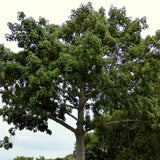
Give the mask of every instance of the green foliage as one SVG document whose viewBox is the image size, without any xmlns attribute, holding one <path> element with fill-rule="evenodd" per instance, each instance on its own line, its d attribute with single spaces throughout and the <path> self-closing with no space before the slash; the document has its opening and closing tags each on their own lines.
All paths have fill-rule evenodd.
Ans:
<svg viewBox="0 0 160 160">
<path fill-rule="evenodd" d="M 143 160 L 148 159 L 150 160 L 159 158 L 160 152 L 159 142 L 160 138 L 160 128 L 159 124 L 152 120 L 149 113 L 144 115 L 139 113 L 139 117 L 136 117 L 136 119 L 132 119 L 128 111 L 122 110 L 124 111 L 117 110 L 111 115 L 106 114 L 102 116 L 95 120 L 94 124 L 96 125 L 94 132 L 85 135 L 86 157 L 87 160 L 100 160 L 102 159 L 113 160 L 111 159 L 120 160 L 128 159 L 133 160 L 138 159 Z"/>
<path fill-rule="evenodd" d="M 91 106 L 87 108 L 90 110 L 92 106 L 88 102 L 88 100 L 97 101 L 101 93 L 100 88 L 105 89 L 105 87 L 109 87 L 113 86 L 105 66 L 109 60 L 103 58 L 106 48 L 103 44 L 101 37 L 101 27 L 103 28 L 103 32 L 105 32 L 106 26 L 105 16 L 100 12 L 94 11 L 90 4 L 85 6 L 83 5 L 76 11 L 72 11 L 71 19 L 61 26 L 51 25 L 44 19 L 39 19 L 39 21 L 35 21 L 32 17 L 27 18 L 23 12 L 18 12 L 18 23 L 7 23 L 12 33 L 6 35 L 7 40 L 12 41 L 17 41 L 19 47 L 24 49 L 17 53 L 13 53 L 2 46 L 0 54 L 1 71 L 0 84 L 3 88 L 1 91 L 3 103 L 7 104 L 0 111 L 0 115 L 3 115 L 4 121 L 15 124 L 15 128 L 10 130 L 12 135 L 16 129 L 26 129 L 34 131 L 45 131 L 50 134 L 52 133 L 48 128 L 48 119 L 51 119 L 63 125 L 75 133 L 75 129 L 68 125 L 65 125 L 66 114 L 71 115 L 73 109 L 79 110 L 79 108 L 85 109 L 85 106 Z M 78 121 L 82 121 L 78 124 L 84 125 L 82 117 L 74 118 Z M 85 29 L 74 27 L 78 26 L 81 22 Z M 95 21 L 91 21 L 93 17 Z M 72 39 L 67 39 L 72 36 Z"/>
<path fill-rule="evenodd" d="M 40 158 L 36 158 L 36 160 L 75 160 L 74 155 L 72 154 L 70 154 L 68 155 L 63 158 L 49 159 L 47 159 L 43 156 L 38 157 Z M 12 160 L 35 160 L 33 159 L 35 158 L 31 157 L 17 156 L 17 157 Z"/>
<path fill-rule="evenodd" d="M 146 18 L 137 19 L 133 20 L 126 16 L 126 8 L 118 9 L 112 6 L 107 17 L 103 8 L 96 12 L 90 2 L 86 5 L 82 5 L 76 10 L 72 10 L 70 18 L 63 25 L 59 26 L 50 23 L 42 17 L 36 22 L 32 17 L 27 18 L 23 12 L 18 12 L 18 23 L 7 23 L 12 33 L 6 35 L 7 40 L 17 42 L 19 47 L 24 49 L 17 53 L 13 53 L 2 45 L 0 47 L 0 81 L 2 100 L 6 105 L 0 110 L 0 114 L 4 120 L 16 126 L 8 131 L 14 136 L 16 129 L 27 129 L 35 132 L 39 131 L 51 134 L 51 130 L 48 127 L 48 119 L 54 120 L 71 131 L 77 136 L 77 133 L 82 136 L 88 131 L 97 126 L 96 125 L 104 119 L 109 122 L 114 121 L 126 121 L 125 125 L 117 125 L 113 128 L 108 125 L 102 129 L 110 138 L 117 140 L 118 133 L 124 135 L 123 142 L 119 149 L 125 147 L 128 154 L 127 148 L 133 154 L 137 155 L 130 150 L 136 148 L 138 143 L 144 144 L 143 138 L 136 139 L 138 135 L 141 138 L 145 130 L 147 136 L 150 132 L 157 133 L 153 130 L 157 129 L 160 114 L 159 110 L 160 100 L 159 96 L 160 92 L 160 58 L 159 49 L 160 31 L 157 31 L 155 36 L 148 36 L 143 40 L 141 34 L 142 30 L 147 29 Z M 74 128 L 65 122 L 66 115 L 72 117 L 77 123 L 77 128 Z M 135 132 L 129 135 L 132 146 L 126 146 L 127 132 Z M 93 111 L 95 119 L 92 123 L 89 113 Z M 143 121 L 142 125 L 133 124 L 131 121 L 138 121 Z M 109 153 L 118 156 L 119 152 L 115 152 L 113 148 Z M 88 138 L 96 142 L 100 140 L 98 140 L 93 136 Z M 78 116 L 73 115 L 73 110 L 77 110 Z M 1 147 L 5 147 L 5 142 L 2 140 Z M 99 115 L 105 113 L 105 118 Z M 147 127 L 145 122 L 150 122 Z"/>
<path fill-rule="evenodd" d="M 63 160 L 76 160 L 74 155 L 72 154 L 68 154 L 70 155 L 65 156 Z"/>
<path fill-rule="evenodd" d="M 63 158 L 58 158 L 52 160 L 76 160 L 73 154 L 70 154 L 68 155 Z M 51 159 L 46 159 L 49 160 Z"/>
<path fill-rule="evenodd" d="M 19 156 L 13 159 L 14 160 L 34 160 L 34 158 L 32 157 L 28 157 L 20 156 L 19 158 Z"/>
<path fill-rule="evenodd" d="M 5 136 L 3 140 L 0 141 L 0 145 L 1 149 L 2 147 L 6 149 L 12 148 L 13 146 L 9 139 L 9 137 Z"/>
<path fill-rule="evenodd" d="M 36 160 L 46 160 L 44 156 L 40 156 L 39 158 L 36 158 Z"/>
</svg>

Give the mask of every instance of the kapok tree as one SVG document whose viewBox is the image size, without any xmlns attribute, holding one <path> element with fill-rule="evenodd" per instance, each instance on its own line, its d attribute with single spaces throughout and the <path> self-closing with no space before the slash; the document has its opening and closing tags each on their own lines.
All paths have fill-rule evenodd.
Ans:
<svg viewBox="0 0 160 160">
<path fill-rule="evenodd" d="M 35 132 L 40 131 L 51 134 L 51 130 L 48 127 L 48 120 L 53 120 L 66 128 L 75 134 L 76 140 L 76 160 L 85 160 L 84 139 L 84 134 L 88 131 L 92 129 L 91 118 L 91 111 L 97 118 L 103 111 L 107 111 L 112 115 L 112 109 L 120 108 L 122 100 L 126 101 L 129 99 L 123 99 L 123 96 L 133 94 L 135 86 L 141 85 L 141 82 L 135 79 L 133 71 L 127 70 L 125 65 L 128 61 L 133 63 L 141 57 L 141 52 L 137 51 L 137 55 L 132 53 L 130 48 L 140 45 L 142 40 L 140 32 L 147 27 L 144 18 L 133 20 L 127 17 L 124 8 L 119 10 L 113 7 L 110 10 L 108 18 L 106 17 L 104 8 L 99 9 L 99 11 L 95 11 L 90 3 L 86 5 L 82 5 L 77 10 L 73 10 L 69 20 L 60 26 L 48 23 L 44 18 L 40 18 L 38 22 L 31 18 L 27 18 L 23 12 L 18 12 L 18 19 L 19 23 L 7 23 L 12 33 L 6 35 L 7 40 L 12 41 L 16 41 L 22 50 L 15 54 L 2 46 L 0 52 L 0 70 L 1 72 L 0 81 L 2 100 L 6 105 L 0 110 L 0 114 L 8 124 L 13 123 L 15 127 L 8 130 L 13 136 L 18 128 L 20 130 L 27 129 Z M 6 136 L 1 142 L 1 146 L 7 149 L 13 146 Z M 66 116 L 72 117 L 76 124 L 76 129 L 66 122 Z M 125 81 L 125 75 L 130 75 L 132 83 Z"/>
</svg>

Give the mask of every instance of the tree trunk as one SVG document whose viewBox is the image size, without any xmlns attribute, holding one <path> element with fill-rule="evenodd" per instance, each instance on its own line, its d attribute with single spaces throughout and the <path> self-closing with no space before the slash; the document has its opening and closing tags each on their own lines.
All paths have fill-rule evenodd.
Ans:
<svg viewBox="0 0 160 160">
<path fill-rule="evenodd" d="M 85 160 L 85 155 L 84 140 L 84 133 L 82 134 L 83 133 L 78 133 L 77 131 L 76 136 L 76 160 Z"/>
<path fill-rule="evenodd" d="M 77 128 L 75 133 L 76 139 L 76 160 L 85 160 L 85 154 L 84 139 L 84 130 L 83 126 L 84 118 L 84 106 L 80 104 L 78 110 L 78 115 Z"/>
</svg>

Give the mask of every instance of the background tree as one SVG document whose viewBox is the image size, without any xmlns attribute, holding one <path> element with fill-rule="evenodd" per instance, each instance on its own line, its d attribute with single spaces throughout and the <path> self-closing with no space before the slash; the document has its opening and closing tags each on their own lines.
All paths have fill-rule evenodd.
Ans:
<svg viewBox="0 0 160 160">
<path fill-rule="evenodd" d="M 36 160 L 46 160 L 44 156 L 40 156 L 39 158 L 36 158 Z"/>
<path fill-rule="evenodd" d="M 51 159 L 54 160 L 75 160 L 75 158 L 73 154 L 70 154 L 64 157 L 65 158 L 61 158 Z"/>
<path fill-rule="evenodd" d="M 127 116 L 127 114 L 121 111 L 116 111 L 111 117 L 107 115 L 103 116 L 97 120 L 96 127 L 97 127 L 94 131 L 94 132 L 86 134 L 85 137 L 86 159 L 89 160 L 101 160 L 102 158 L 108 160 L 121 160 L 128 159 L 133 160 L 138 159 L 142 160 L 149 159 L 149 160 L 153 159 L 158 160 L 160 153 L 159 143 L 160 137 L 160 130 L 159 126 L 154 123 L 151 122 L 151 117 L 148 117 L 148 121 L 138 120 L 126 120 L 126 118 L 131 118 Z"/>
<path fill-rule="evenodd" d="M 32 157 L 27 157 L 21 156 L 18 156 L 12 160 L 34 160 L 34 158 Z"/>
<path fill-rule="evenodd" d="M 95 11 L 90 2 L 86 5 L 82 5 L 77 10 L 73 10 L 69 20 L 61 26 L 51 25 L 42 17 L 37 23 L 33 18 L 26 18 L 23 12 L 18 13 L 18 19 L 19 23 L 7 23 L 12 33 L 5 36 L 9 41 L 18 41 L 18 46 L 24 50 L 15 54 L 1 45 L 0 58 L 0 68 L 1 72 L 0 81 L 2 100 L 6 104 L 0 111 L 0 115 L 2 115 L 4 120 L 16 126 L 8 131 L 14 136 L 16 130 L 28 129 L 34 131 L 45 131 L 51 135 L 51 131 L 48 127 L 48 119 L 52 120 L 60 124 L 75 134 L 76 138 L 76 160 L 85 160 L 84 143 L 84 135 L 87 131 L 91 130 L 94 124 L 90 123 L 91 118 L 90 113 L 92 110 L 95 117 L 99 117 L 103 113 L 113 114 L 115 110 L 124 108 L 130 111 L 130 119 L 136 119 L 135 115 L 140 112 L 149 112 L 156 106 L 158 106 L 158 90 L 155 89 L 158 82 L 158 63 L 154 72 L 154 78 L 150 72 L 149 60 L 152 58 L 146 59 L 153 47 L 149 48 L 148 44 L 144 45 L 141 35 L 141 31 L 147 27 L 145 18 L 132 20 L 126 16 L 125 8 L 119 9 L 111 7 L 108 18 L 106 17 L 104 8 L 99 9 L 99 11 Z M 76 122 L 76 129 L 66 122 L 66 115 L 70 116 Z M 0 144 L 7 149 L 12 146 L 6 137 Z M 73 114 L 75 110 L 77 115 Z"/>
<path fill-rule="evenodd" d="M 160 85 L 159 81 L 160 75 L 160 64 L 159 43 L 160 33 L 158 29 L 155 36 L 148 36 L 138 45 L 136 47 L 130 46 L 129 50 L 130 56 L 134 56 L 136 53 L 136 58 L 133 63 L 131 60 L 123 64 L 123 71 L 127 70 L 126 75 L 123 75 L 123 83 L 119 78 L 115 79 L 115 84 L 119 84 L 121 82 L 121 90 L 120 94 L 129 100 L 125 99 L 119 103 L 119 99 L 115 98 L 116 102 L 123 106 L 117 108 L 112 107 L 112 115 L 108 111 L 103 115 L 99 117 L 94 119 L 93 123 L 95 126 L 94 132 L 85 135 L 86 159 L 89 160 L 96 160 L 105 159 L 110 160 L 131 159 L 129 160 L 139 159 L 143 160 L 148 159 L 154 159 L 158 160 L 160 157 L 160 146 L 159 142 L 160 138 L 160 131 L 159 120 L 160 112 L 159 89 Z M 128 92 L 126 97 L 125 90 L 126 85 L 122 85 L 127 82 L 127 84 L 132 84 L 134 81 L 134 88 Z M 131 72 L 133 74 L 127 74 L 127 72 Z M 114 88 L 116 89 L 120 87 Z"/>
</svg>

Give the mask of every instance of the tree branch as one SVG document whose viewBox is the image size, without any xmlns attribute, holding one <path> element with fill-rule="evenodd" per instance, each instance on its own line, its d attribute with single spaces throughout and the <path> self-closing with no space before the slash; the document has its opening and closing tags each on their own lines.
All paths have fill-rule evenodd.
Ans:
<svg viewBox="0 0 160 160">
<path fill-rule="evenodd" d="M 75 95 L 79 96 L 79 92 L 77 90 L 75 91 L 70 91 L 65 89 L 59 88 L 61 87 L 56 86 L 56 89 L 64 93 L 68 93 L 67 94 L 74 97 Z M 76 89 L 76 88 L 72 86 L 72 88 Z M 77 92 L 74 94 L 72 93 Z"/>
<path fill-rule="evenodd" d="M 86 95 L 87 99 L 86 97 L 87 100 L 93 96 L 95 92 L 97 92 L 100 88 L 100 87 L 102 84 L 101 80 L 100 83 L 93 91 L 90 92 Z"/>
<path fill-rule="evenodd" d="M 45 114 L 46 117 L 53 120 L 54 121 L 60 124 L 67 129 L 73 132 L 74 134 L 76 130 L 74 128 L 63 121 L 54 117 L 47 114 Z"/>
<path fill-rule="evenodd" d="M 74 116 L 68 112 L 65 113 L 74 119 L 74 120 L 78 121 L 78 119 Z"/>
<path fill-rule="evenodd" d="M 77 109 L 77 108 L 71 105 L 65 104 L 65 106 L 73 109 Z"/>
<path fill-rule="evenodd" d="M 104 124 L 109 125 L 110 125 L 118 123 L 122 123 L 133 122 L 145 123 L 149 123 L 151 121 L 144 121 L 132 119 L 129 119 L 125 120 L 119 120 L 111 121 Z M 85 133 L 94 129 L 93 125 L 92 127 L 89 128 L 85 130 Z"/>
<path fill-rule="evenodd" d="M 71 126 L 63 121 L 52 116 L 48 114 L 44 111 L 42 109 L 42 111 L 37 114 L 39 114 L 43 117 L 45 117 L 49 119 L 51 119 L 57 123 L 61 124 L 62 126 L 71 131 L 72 131 L 74 134 L 76 130 Z M 31 110 L 33 109 L 29 106 L 24 106 L 27 108 Z"/>
<path fill-rule="evenodd" d="M 129 120 L 123 120 L 121 121 L 119 120 L 108 122 L 105 124 L 108 125 L 117 123 L 121 123 L 132 122 L 142 122 L 140 123 L 145 122 L 145 123 L 150 121 L 144 121 L 131 119 L 127 119 Z"/>
</svg>

